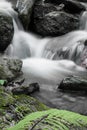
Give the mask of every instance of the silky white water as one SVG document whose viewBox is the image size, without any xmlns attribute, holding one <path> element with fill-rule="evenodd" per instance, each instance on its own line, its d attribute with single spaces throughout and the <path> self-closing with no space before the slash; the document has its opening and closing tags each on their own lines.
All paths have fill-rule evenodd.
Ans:
<svg viewBox="0 0 87 130">
<path fill-rule="evenodd" d="M 23 61 L 23 65 L 22 69 L 23 71 L 26 75 L 25 76 L 32 80 L 33 78 L 35 83 L 36 82 L 38 81 L 39 83 L 48 84 L 52 84 L 50 85 L 55 84 L 53 85 L 60 83 L 62 79 L 64 79 L 67 75 L 67 77 L 70 76 L 74 75 L 81 76 L 84 78 L 86 78 L 87 77 L 87 73 L 85 69 L 81 67 L 76 65 L 74 62 L 67 60 L 62 60 L 56 61 L 44 59 L 40 58 L 42 59 L 36 58 L 27 58 L 29 59 L 24 59 Z"/>
<path fill-rule="evenodd" d="M 63 36 L 55 38 L 42 38 L 33 34 L 25 32 L 24 31 L 19 20 L 16 12 L 14 11 L 13 10 L 11 4 L 7 2 L 1 2 L 0 4 L 1 6 L 0 11 L 4 12 L 2 13 L 6 12 L 12 16 L 13 20 L 14 28 L 14 36 L 12 42 L 8 48 L 7 47 L 6 54 L 9 56 L 15 58 L 15 57 L 20 59 L 23 61 L 23 65 L 22 70 L 27 77 L 35 82 L 46 84 L 58 84 L 64 78 L 68 76 L 74 75 L 84 77 L 82 78 L 86 78 L 87 76 L 87 71 L 86 69 L 76 65 L 73 61 L 69 61 L 72 60 L 72 56 L 74 52 L 77 45 L 84 45 L 84 41 L 87 40 L 87 32 L 85 31 L 77 31 L 71 32 Z M 71 50 L 69 54 L 68 55 L 68 59 L 70 60 L 54 60 L 56 61 L 50 60 L 54 58 L 52 58 L 55 54 L 55 52 L 61 49 L 62 49 L 62 52 L 66 50 L 66 49 L 70 49 L 71 47 Z M 80 53 L 80 48 L 79 51 Z M 50 59 L 45 59 L 48 58 Z"/>
</svg>

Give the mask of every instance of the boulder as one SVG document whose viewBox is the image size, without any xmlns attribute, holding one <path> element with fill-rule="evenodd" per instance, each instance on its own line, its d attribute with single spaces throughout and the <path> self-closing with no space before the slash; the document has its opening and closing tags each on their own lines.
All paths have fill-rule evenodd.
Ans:
<svg viewBox="0 0 87 130">
<path fill-rule="evenodd" d="M 69 90 L 72 91 L 70 90 L 79 91 L 87 91 L 87 80 L 83 79 L 79 77 L 67 77 L 69 78 L 65 78 L 60 84 L 58 88 L 64 90 Z"/>
<path fill-rule="evenodd" d="M 17 59 L 13 59 L 1 58 L 0 56 L 0 79 L 5 79 L 9 81 L 10 81 L 14 79 L 20 75 L 21 73 L 22 75 L 21 69 L 22 65 L 22 61 L 21 61 Z"/>
<path fill-rule="evenodd" d="M 38 89 L 40 88 L 38 83 L 30 83 L 29 79 L 26 84 L 25 82 L 24 84 L 25 79 L 22 79 L 22 80 L 14 82 L 11 82 L 6 85 L 6 90 L 10 91 L 11 92 L 16 95 L 23 94 L 24 94 L 28 95 L 33 93 L 40 90 Z M 16 80 L 17 80 L 17 79 L 16 78 Z"/>
<path fill-rule="evenodd" d="M 19 17 L 23 25 L 24 29 L 26 29 L 27 31 L 31 18 L 32 11 L 35 0 L 19 0 L 17 1 L 16 10 L 18 11 Z"/>
<path fill-rule="evenodd" d="M 55 0 L 57 1 L 48 0 L 42 1 L 44 0 L 38 0 L 40 1 L 37 0 L 34 6 L 34 10 L 33 12 L 32 19 L 33 19 L 31 23 L 32 27 L 31 25 L 31 30 L 32 30 L 43 36 L 57 36 L 62 35 L 69 32 L 73 30 L 75 30 L 79 28 L 79 17 L 81 12 L 85 10 L 85 7 L 81 4 L 78 2 L 74 2 L 71 0 L 64 0 L 60 1 L 60 0 L 59 1 Z"/>
<path fill-rule="evenodd" d="M 5 51 L 5 50 L 11 42 L 13 38 L 14 30 L 12 18 L 10 16 L 6 15 L 5 14 L 0 12 L 0 51 L 1 53 Z"/>
</svg>

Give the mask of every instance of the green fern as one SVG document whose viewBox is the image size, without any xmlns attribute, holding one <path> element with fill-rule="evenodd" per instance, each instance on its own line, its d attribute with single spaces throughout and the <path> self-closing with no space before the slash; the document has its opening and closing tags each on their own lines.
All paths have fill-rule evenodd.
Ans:
<svg viewBox="0 0 87 130">
<path fill-rule="evenodd" d="M 24 118 L 26 119 L 24 119 L 18 123 L 18 124 L 13 127 L 12 127 L 7 130 L 87 130 L 87 117 L 76 113 L 63 110 L 52 109 L 48 109 L 50 110 L 40 112 L 36 112 L 29 115 Z"/>
</svg>

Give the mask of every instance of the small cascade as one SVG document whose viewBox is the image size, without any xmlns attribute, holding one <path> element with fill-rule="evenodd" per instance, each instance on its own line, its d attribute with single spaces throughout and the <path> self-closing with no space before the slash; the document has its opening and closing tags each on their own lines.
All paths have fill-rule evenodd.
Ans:
<svg viewBox="0 0 87 130">
<path fill-rule="evenodd" d="M 58 60 L 63 59 L 67 59 L 72 60 L 78 64 L 82 63 L 81 62 L 80 55 L 83 55 L 80 53 L 82 53 L 84 48 L 86 48 L 86 46 L 85 42 L 87 39 L 87 32 L 85 31 L 73 31 L 75 32 L 71 32 L 63 36 L 56 38 L 50 40 L 45 47 L 44 52 L 42 56 L 43 57 L 49 59 Z"/>
<path fill-rule="evenodd" d="M 29 57 L 41 57 L 41 53 L 43 52 L 43 49 L 48 40 L 49 39 L 43 39 L 43 40 L 39 38 L 38 38 L 32 34 L 30 32 L 29 34 L 23 31 L 17 30 L 16 31 L 14 35 L 14 37 L 12 43 L 9 47 L 8 49 L 9 51 L 9 55 L 13 57 L 16 57 L 22 59 Z"/>
</svg>

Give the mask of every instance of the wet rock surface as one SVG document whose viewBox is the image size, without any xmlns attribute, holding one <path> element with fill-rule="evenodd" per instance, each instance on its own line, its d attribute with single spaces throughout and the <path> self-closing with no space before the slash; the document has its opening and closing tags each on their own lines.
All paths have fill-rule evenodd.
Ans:
<svg viewBox="0 0 87 130">
<path fill-rule="evenodd" d="M 21 69 L 22 65 L 22 61 L 17 59 L 12 59 L 4 58 L 0 57 L 0 79 L 5 79 L 9 81 L 11 81 L 16 78 L 22 74 Z"/>
<path fill-rule="evenodd" d="M 32 83 L 28 81 L 29 82 L 25 83 L 25 79 L 22 79 L 22 81 L 20 77 L 19 79 L 21 80 L 15 81 L 16 82 L 13 81 L 11 82 L 6 85 L 6 90 L 11 92 L 15 95 L 23 94 L 28 95 L 37 91 L 39 91 L 40 87 L 38 83 Z"/>
<path fill-rule="evenodd" d="M 46 1 L 39 0 L 38 2 L 37 0 L 34 6 L 34 9 L 32 17 L 34 17 L 31 19 L 33 19 L 31 23 L 33 30 L 39 34 L 43 36 L 57 36 L 62 35 L 69 32 L 73 30 L 75 30 L 79 28 L 79 20 L 80 14 L 84 9 L 85 11 L 85 7 L 79 3 L 78 2 L 63 0 L 64 1 L 60 1 L 44 0 Z"/>
<path fill-rule="evenodd" d="M 64 90 L 70 90 L 73 91 L 71 90 L 78 91 L 87 91 L 87 80 L 83 79 L 79 77 L 67 77 L 69 78 L 65 78 L 60 84 L 58 88 Z"/>
<path fill-rule="evenodd" d="M 5 50 L 11 42 L 13 37 L 14 31 L 13 22 L 11 17 L 5 14 L 0 12 L 0 52 L 4 52 Z"/>
</svg>

